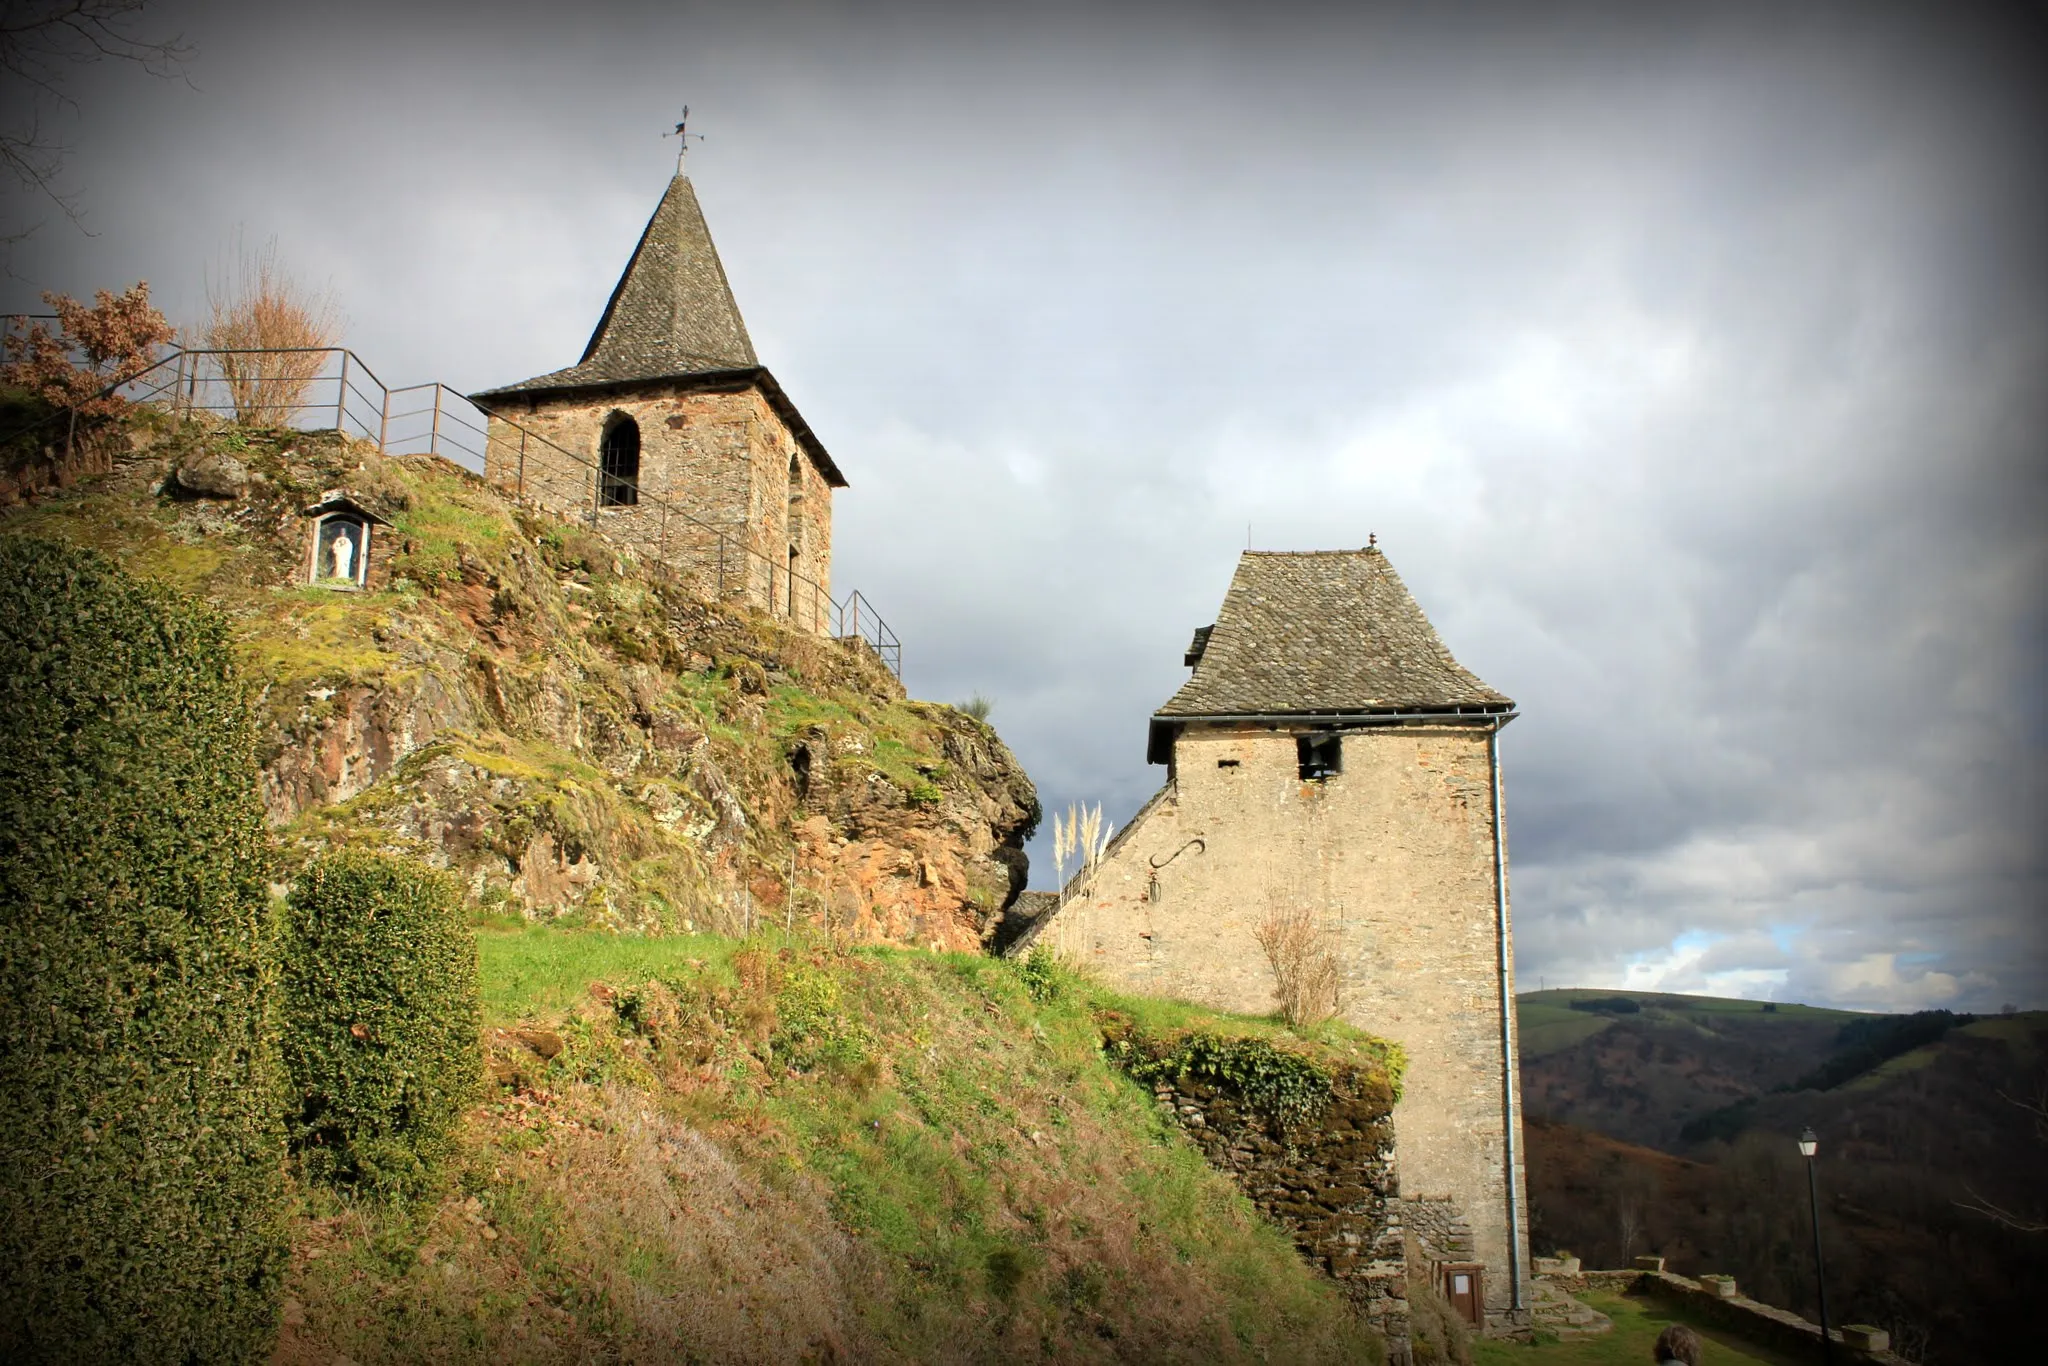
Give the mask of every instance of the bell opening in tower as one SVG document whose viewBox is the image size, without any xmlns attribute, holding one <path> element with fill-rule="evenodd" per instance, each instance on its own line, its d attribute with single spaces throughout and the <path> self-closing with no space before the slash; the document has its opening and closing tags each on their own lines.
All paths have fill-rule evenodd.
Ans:
<svg viewBox="0 0 2048 1366">
<path fill-rule="evenodd" d="M 598 503 L 600 507 L 626 507 L 638 505 L 640 472 L 640 431 L 634 418 L 618 413 L 606 426 L 600 444 L 600 482 Z"/>
</svg>

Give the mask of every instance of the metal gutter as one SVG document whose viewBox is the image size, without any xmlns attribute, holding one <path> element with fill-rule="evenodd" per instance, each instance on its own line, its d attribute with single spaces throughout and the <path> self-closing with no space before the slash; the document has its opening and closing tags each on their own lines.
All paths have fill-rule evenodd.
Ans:
<svg viewBox="0 0 2048 1366">
<path fill-rule="evenodd" d="M 1511 717 L 1516 714 L 1514 703 L 1504 703 L 1422 709 L 1390 709 L 1351 711 L 1320 711 L 1211 714 L 1177 714 L 1155 713 L 1151 720 L 1161 723 L 1224 722 L 1309 723 L 1371 723 L 1377 721 L 1480 719 L 1505 715 Z"/>
<path fill-rule="evenodd" d="M 1503 1071 L 1505 1180 L 1507 1203 L 1509 1271 L 1512 1290 L 1512 1312 L 1523 1312 L 1521 1249 L 1521 1214 L 1517 1183 L 1518 1145 L 1518 1062 L 1515 1035 L 1515 1012 L 1511 985 L 1512 961 L 1506 890 L 1505 843 L 1498 749 L 1498 733 L 1512 716 L 1502 716 L 1488 732 L 1497 927 L 1497 971 L 1500 998 Z"/>
</svg>

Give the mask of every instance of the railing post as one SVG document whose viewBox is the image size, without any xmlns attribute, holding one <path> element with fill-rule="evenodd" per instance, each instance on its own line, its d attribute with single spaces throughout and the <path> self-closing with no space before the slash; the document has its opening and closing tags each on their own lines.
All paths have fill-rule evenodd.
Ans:
<svg viewBox="0 0 2048 1366">
<path fill-rule="evenodd" d="M 388 453 L 388 436 L 389 410 L 391 391 L 380 383 L 382 394 L 378 440 L 379 454 Z"/>
<path fill-rule="evenodd" d="M 345 405 L 347 393 L 347 383 L 350 352 L 343 348 L 341 352 L 342 357 L 338 381 L 336 408 L 336 430 L 345 437 Z"/>
<path fill-rule="evenodd" d="M 524 469 L 526 461 L 527 433 L 523 425 L 520 429 L 520 439 L 517 476 L 517 495 L 523 499 L 524 493 Z"/>
<path fill-rule="evenodd" d="M 430 438 L 429 455 L 438 455 L 438 432 L 441 413 L 441 386 L 437 381 L 433 387 L 433 408 L 430 429 Z"/>
</svg>

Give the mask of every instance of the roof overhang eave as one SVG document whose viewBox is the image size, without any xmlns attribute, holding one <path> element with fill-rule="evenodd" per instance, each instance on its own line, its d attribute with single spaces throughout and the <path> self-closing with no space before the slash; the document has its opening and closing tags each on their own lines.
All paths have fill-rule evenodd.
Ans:
<svg viewBox="0 0 2048 1366">
<path fill-rule="evenodd" d="M 1291 726 L 1328 726 L 1352 728 L 1387 726 L 1452 725 L 1466 727 L 1502 728 L 1520 714 L 1511 699 L 1493 703 L 1416 707 L 1197 714 L 1156 713 L 1149 719 L 1147 763 L 1165 764 L 1170 761 L 1174 737 L 1189 724 L 1258 724 L 1277 728 Z"/>
</svg>

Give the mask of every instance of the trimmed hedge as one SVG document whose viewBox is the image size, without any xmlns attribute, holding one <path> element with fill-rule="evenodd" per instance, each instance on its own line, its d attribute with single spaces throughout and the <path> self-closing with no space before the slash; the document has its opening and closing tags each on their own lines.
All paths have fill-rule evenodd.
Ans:
<svg viewBox="0 0 2048 1366">
<path fill-rule="evenodd" d="M 479 967 L 474 936 L 463 917 L 456 888 L 448 878 L 418 863 L 384 854 L 343 850 L 318 859 L 304 872 L 288 904 L 282 956 L 285 1015 L 284 1056 L 291 1083 L 291 1138 L 311 1177 L 387 1195 L 416 1195 L 429 1189 L 451 1150 L 462 1112 L 481 1090 Z"/>
<path fill-rule="evenodd" d="M 166 589 L 138 583 L 101 555 L 31 538 L 0 538 L 0 1360 L 166 1362 L 259 1360 L 275 1335 L 285 1249 L 283 1159 L 267 904 L 268 840 L 255 785 L 251 723 L 224 626 L 214 613 Z"/>
</svg>

